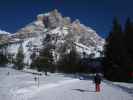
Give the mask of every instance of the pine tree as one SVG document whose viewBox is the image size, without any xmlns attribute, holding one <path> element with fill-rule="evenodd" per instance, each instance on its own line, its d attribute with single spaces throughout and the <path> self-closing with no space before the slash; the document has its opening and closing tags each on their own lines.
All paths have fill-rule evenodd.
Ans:
<svg viewBox="0 0 133 100">
<path fill-rule="evenodd" d="M 35 57 L 37 58 L 33 61 L 32 66 L 32 67 L 35 66 L 34 68 L 35 68 L 39 71 L 44 71 L 45 73 L 46 76 L 48 71 L 50 72 L 54 72 L 55 68 L 54 70 L 54 63 L 53 65 L 54 60 L 53 55 L 53 47 L 54 47 L 50 42 L 50 37 L 51 39 L 50 35 L 46 35 L 46 37 L 43 41 L 43 47 L 40 51 L 40 53 L 38 57 Z"/>
<path fill-rule="evenodd" d="M 72 47 L 69 53 L 62 55 L 62 56 L 58 62 L 58 67 L 59 71 L 66 73 L 70 73 L 83 72 L 84 71 L 84 67 L 82 65 L 81 67 L 80 60 L 81 60 L 80 56 L 77 52 L 75 47 Z"/>
<path fill-rule="evenodd" d="M 30 58 L 32 61 L 30 65 L 30 68 L 33 69 L 37 69 L 36 66 L 36 60 L 37 56 L 35 51 L 31 54 Z"/>
<path fill-rule="evenodd" d="M 129 55 L 128 56 L 133 59 L 133 46 L 132 48 L 131 43 L 133 43 L 133 24 L 130 19 L 131 18 L 128 18 L 125 25 L 125 33 L 124 31 L 125 35 L 124 37 L 126 38 L 124 38 L 125 42 L 125 46 L 127 49 L 127 51 Z"/>
<path fill-rule="evenodd" d="M 3 64 L 1 65 L 8 63 L 8 60 L 6 56 L 1 53 L 0 54 L 0 64 Z"/>
<path fill-rule="evenodd" d="M 38 70 L 41 71 L 45 71 L 46 74 L 48 70 L 49 71 L 52 72 L 52 68 L 54 68 L 53 63 L 53 58 L 52 49 L 47 47 L 48 48 L 43 48 L 40 52 L 40 54 L 38 58 L 37 59 L 39 64 L 38 65 Z"/>
<path fill-rule="evenodd" d="M 125 62 L 126 60 L 126 64 L 125 68 L 127 72 L 128 76 L 129 74 L 129 73 L 133 72 L 133 62 L 132 64 L 133 58 L 133 46 L 132 48 L 131 43 L 133 43 L 133 23 L 130 18 L 127 18 L 126 24 L 125 25 L 125 29 L 124 34 L 125 32 L 124 37 L 124 42 L 126 50 L 126 58 Z M 127 77 L 132 78 L 130 76 Z"/>
<path fill-rule="evenodd" d="M 1 65 L 6 64 L 8 63 L 8 59 L 6 53 L 6 45 L 0 45 L 0 63 Z"/>
<path fill-rule="evenodd" d="M 106 39 L 105 52 L 104 67 L 104 71 L 105 77 L 106 77 L 111 80 L 115 80 L 120 81 L 124 80 L 124 77 L 122 77 L 126 74 L 124 72 L 124 68 L 125 62 L 124 64 L 125 50 L 123 48 L 123 33 L 121 27 L 117 18 L 115 18 L 113 24 L 113 28 L 109 35 L 110 36 Z"/>
<path fill-rule="evenodd" d="M 23 46 L 22 43 L 18 49 L 18 53 L 16 55 L 15 65 L 14 68 L 18 70 L 22 70 L 24 67 L 24 55 L 23 50 Z"/>
</svg>

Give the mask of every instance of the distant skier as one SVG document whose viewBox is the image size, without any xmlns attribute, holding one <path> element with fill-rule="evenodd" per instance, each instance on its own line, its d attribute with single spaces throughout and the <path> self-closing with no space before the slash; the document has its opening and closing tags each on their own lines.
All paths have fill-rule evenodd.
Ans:
<svg viewBox="0 0 133 100">
<path fill-rule="evenodd" d="M 96 74 L 94 78 L 95 86 L 95 88 L 96 92 L 100 92 L 100 90 L 101 78 L 99 74 Z"/>
<path fill-rule="evenodd" d="M 10 73 L 10 72 L 8 72 L 7 74 L 9 77 Z"/>
<path fill-rule="evenodd" d="M 37 81 L 37 77 L 34 77 L 35 83 Z"/>
</svg>

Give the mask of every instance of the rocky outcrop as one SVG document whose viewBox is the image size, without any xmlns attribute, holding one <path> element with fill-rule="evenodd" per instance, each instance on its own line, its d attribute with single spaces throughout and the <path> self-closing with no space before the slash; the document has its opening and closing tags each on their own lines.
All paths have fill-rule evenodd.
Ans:
<svg viewBox="0 0 133 100">
<path fill-rule="evenodd" d="M 36 21 L 34 21 L 31 23 L 27 25 L 23 28 L 19 30 L 19 31 L 15 33 L 17 37 L 22 39 L 24 38 L 33 37 L 39 34 L 42 34 L 46 32 L 46 30 L 51 30 L 61 26 L 67 26 L 67 27 L 71 25 L 71 19 L 68 17 L 64 17 L 56 10 L 54 10 L 48 13 L 42 14 L 37 15 L 37 17 Z"/>
</svg>

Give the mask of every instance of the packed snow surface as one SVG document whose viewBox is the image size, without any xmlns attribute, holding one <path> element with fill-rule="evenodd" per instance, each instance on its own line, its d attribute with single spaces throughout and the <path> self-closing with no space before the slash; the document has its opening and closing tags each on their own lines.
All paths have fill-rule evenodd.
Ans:
<svg viewBox="0 0 133 100">
<path fill-rule="evenodd" d="M 60 73 L 50 74 L 49 72 L 47 77 L 44 75 L 39 75 L 41 76 L 30 74 L 32 73 L 27 73 L 22 71 L 18 71 L 8 68 L 0 68 L 0 100 L 133 100 L 133 92 L 129 92 L 127 91 L 128 89 L 133 90 L 133 84 L 121 83 L 114 83 L 107 81 L 104 80 L 101 84 L 101 91 L 100 93 L 96 93 L 95 90 L 95 86 L 92 80 L 93 79 L 92 77 L 87 79 L 81 78 L 82 76 L 75 77 L 74 75 L 58 74 Z M 122 89 L 125 88 L 128 87 L 127 90 Z M 36 76 L 37 80 L 35 81 L 34 77 L 35 78 Z M 39 81 L 37 81 L 38 79 L 39 77 Z M 117 86 L 120 85 L 121 87 Z"/>
</svg>

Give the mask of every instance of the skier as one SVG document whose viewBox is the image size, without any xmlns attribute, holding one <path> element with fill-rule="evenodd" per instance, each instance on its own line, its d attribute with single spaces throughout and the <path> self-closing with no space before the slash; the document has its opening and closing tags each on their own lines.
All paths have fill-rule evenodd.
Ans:
<svg viewBox="0 0 133 100">
<path fill-rule="evenodd" d="M 95 88 L 96 92 L 100 92 L 100 90 L 101 78 L 99 74 L 96 74 L 94 78 L 95 86 Z"/>
<path fill-rule="evenodd" d="M 10 75 L 10 72 L 8 72 L 7 75 Z"/>
<path fill-rule="evenodd" d="M 34 77 L 35 83 L 37 81 L 37 77 Z"/>
</svg>

